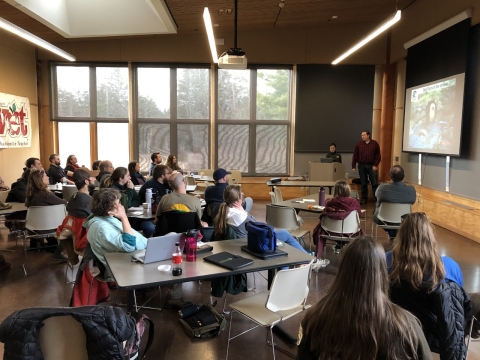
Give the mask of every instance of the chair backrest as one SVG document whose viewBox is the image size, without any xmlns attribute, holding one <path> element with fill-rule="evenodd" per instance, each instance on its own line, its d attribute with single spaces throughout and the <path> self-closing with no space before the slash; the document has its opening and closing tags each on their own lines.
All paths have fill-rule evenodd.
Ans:
<svg viewBox="0 0 480 360">
<path fill-rule="evenodd" d="M 350 193 L 350 197 L 358 200 L 359 199 L 358 194 L 359 193 L 355 190 L 351 190 Z"/>
<path fill-rule="evenodd" d="M 2 202 L 6 202 L 6 201 L 9 191 L 0 191 L 0 201 Z"/>
<path fill-rule="evenodd" d="M 78 190 L 75 185 L 64 185 L 62 188 L 62 196 L 64 200 L 69 201 L 72 195 L 73 196 L 76 192 L 77 194 Z"/>
<path fill-rule="evenodd" d="M 342 234 L 353 234 L 359 232 L 361 229 L 359 216 L 357 211 L 352 211 L 345 219 L 341 220 L 332 219 L 327 216 L 322 217 L 321 224 L 322 229 L 328 232 Z"/>
<path fill-rule="evenodd" d="M 191 176 L 187 176 L 185 177 L 186 179 L 186 184 L 189 185 L 196 185 L 196 183 L 195 179 Z"/>
<path fill-rule="evenodd" d="M 203 175 L 209 177 L 213 177 L 213 172 L 215 171 L 211 169 L 202 169 L 198 170 L 198 172 L 199 176 L 203 171 Z"/>
<path fill-rule="evenodd" d="M 25 227 L 29 230 L 35 231 L 44 230 L 51 230 L 55 229 L 60 225 L 61 225 L 64 219 L 67 214 L 66 209 L 64 204 L 58 204 L 60 205 L 40 206 L 33 206 L 29 207 L 27 212 L 26 219 Z"/>
<path fill-rule="evenodd" d="M 45 360 L 67 359 L 72 360 L 88 360 L 88 355 L 86 345 L 86 336 L 84 331 L 80 322 L 76 321 L 72 316 L 53 316 L 44 321 L 39 333 L 39 343 Z"/>
<path fill-rule="evenodd" d="M 276 186 L 273 187 L 277 203 L 283 201 L 283 197 L 280 189 Z"/>
<path fill-rule="evenodd" d="M 238 238 L 236 233 L 234 229 L 230 226 L 228 224 L 225 233 L 221 234 L 214 233 L 214 235 L 212 241 L 216 241 L 227 240 L 236 239 Z"/>
<path fill-rule="evenodd" d="M 266 207 L 266 223 L 276 228 L 280 228 L 288 230 L 297 230 L 300 226 L 298 222 L 296 212 L 294 208 L 275 205 L 267 204 Z"/>
<path fill-rule="evenodd" d="M 382 202 L 380 205 L 379 210 L 377 215 L 378 219 L 385 222 L 396 223 L 401 223 L 401 215 L 408 214 L 412 212 L 412 205 L 408 204 L 394 203 Z"/>
<path fill-rule="evenodd" d="M 241 171 L 239 170 L 226 170 L 232 174 L 228 175 L 230 185 L 231 184 L 237 184 L 241 183 L 242 179 Z"/>
<path fill-rule="evenodd" d="M 310 264 L 291 269 L 283 270 L 278 271 L 275 276 L 265 305 L 267 309 L 275 312 L 295 308 L 305 303 L 309 292 L 308 282 L 309 278 L 309 273 L 311 268 Z"/>
<path fill-rule="evenodd" d="M 191 229 L 197 229 L 203 232 L 203 228 L 200 222 L 197 212 L 188 212 L 171 211 L 167 212 L 163 212 L 160 217 L 156 225 L 155 230 L 154 236 L 160 236 L 165 235 L 171 232 L 182 233 L 187 231 Z"/>
<path fill-rule="evenodd" d="M 277 200 L 274 192 L 269 192 L 271 199 L 271 204 L 276 204 L 277 202 Z"/>
</svg>

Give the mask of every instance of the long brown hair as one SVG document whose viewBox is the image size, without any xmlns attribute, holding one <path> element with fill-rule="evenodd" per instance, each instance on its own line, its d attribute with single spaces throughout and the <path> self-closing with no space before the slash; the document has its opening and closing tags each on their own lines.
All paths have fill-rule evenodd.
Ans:
<svg viewBox="0 0 480 360">
<path fill-rule="evenodd" d="M 37 170 L 36 168 L 32 168 L 28 177 L 27 184 L 26 193 L 26 197 L 25 206 L 30 207 L 35 194 L 41 191 L 50 192 L 48 186 L 43 183 L 43 177 L 46 171 L 42 170 Z"/>
<path fill-rule="evenodd" d="M 174 154 L 170 154 L 167 158 L 165 165 L 169 167 L 173 170 L 178 170 L 180 169 L 178 165 L 178 157 Z M 174 165 L 173 160 L 174 156 L 175 157 L 177 158 L 177 162 Z"/>
<path fill-rule="evenodd" d="M 351 192 L 348 182 L 345 180 L 338 180 L 335 182 L 334 191 L 334 198 L 347 197 L 349 197 Z"/>
<path fill-rule="evenodd" d="M 321 360 L 346 359 L 356 360 L 363 359 L 404 359 L 406 354 L 408 359 L 418 359 L 416 351 L 418 340 L 414 328 L 405 311 L 388 300 L 388 288 L 389 284 L 386 266 L 385 253 L 382 246 L 373 238 L 363 236 L 354 240 L 344 248 L 337 275 L 326 296 L 308 311 L 303 321 L 304 341 L 309 345 L 309 351 Z"/>
<path fill-rule="evenodd" d="M 104 183 L 104 187 L 111 187 L 115 181 L 116 182 L 117 182 L 125 176 L 128 172 L 128 170 L 124 167 L 117 167 L 108 178 L 105 179 Z"/>
<path fill-rule="evenodd" d="M 216 234 L 224 234 L 227 229 L 227 216 L 228 208 L 232 206 L 238 200 L 242 199 L 243 194 L 241 190 L 241 186 L 237 184 L 233 184 L 227 186 L 224 191 L 223 196 L 224 201 L 221 205 L 217 214 L 214 220 L 214 230 Z"/>
<path fill-rule="evenodd" d="M 393 284 L 399 284 L 403 280 L 408 282 L 412 288 L 416 290 L 423 286 L 427 286 L 428 290 L 432 291 L 438 283 L 442 281 L 445 277 L 445 270 L 442 259 L 439 254 L 438 247 L 430 220 L 424 213 L 413 213 L 405 216 L 403 220 L 393 244 L 390 279 Z"/>
</svg>

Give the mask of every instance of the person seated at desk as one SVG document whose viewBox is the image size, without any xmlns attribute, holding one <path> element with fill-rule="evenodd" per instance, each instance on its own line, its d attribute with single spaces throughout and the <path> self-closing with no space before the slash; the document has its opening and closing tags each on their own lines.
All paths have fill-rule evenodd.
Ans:
<svg viewBox="0 0 480 360">
<path fill-rule="evenodd" d="M 161 164 L 162 160 L 163 160 L 159 152 L 155 152 L 151 154 L 151 157 L 152 163 L 150 164 L 149 173 L 148 175 L 151 176 L 153 175 L 153 169 L 154 169 L 156 165 Z"/>
<path fill-rule="evenodd" d="M 183 172 L 182 168 L 179 165 L 178 167 L 178 163 L 176 155 L 172 154 L 170 154 L 167 158 L 165 165 L 171 168 L 173 170 L 171 171 Z"/>
<path fill-rule="evenodd" d="M 168 166 L 164 165 L 156 165 L 153 171 L 153 175 L 152 179 L 146 181 L 146 182 L 140 189 L 138 193 L 141 202 L 144 203 L 146 199 L 145 196 L 147 189 L 152 189 L 152 194 L 156 195 L 156 204 L 158 204 L 163 196 L 173 191 L 172 190 L 168 183 L 172 170 Z"/>
<path fill-rule="evenodd" d="M 138 161 L 133 161 L 128 164 L 128 170 L 133 184 L 138 186 L 144 185 L 146 181 L 145 177 L 140 173 L 140 166 Z"/>
<path fill-rule="evenodd" d="M 30 169 L 26 169 L 23 173 L 21 177 L 15 182 L 11 184 L 11 189 L 8 194 L 6 199 L 6 203 L 11 202 L 25 203 L 26 197 L 26 191 L 28 178 L 30 173 Z"/>
<path fill-rule="evenodd" d="M 147 244 L 147 239 L 131 227 L 125 209 L 120 202 L 121 194 L 117 189 L 107 188 L 95 192 L 92 199 L 91 208 L 92 213 L 85 221 L 84 226 L 88 231 L 87 238 L 94 254 L 105 266 L 106 270 L 105 276 L 106 280 L 113 281 L 113 277 L 107 265 L 104 254 L 114 252 L 130 252 L 145 249 Z"/>
<path fill-rule="evenodd" d="M 226 233 L 227 226 L 230 226 L 235 232 L 238 238 L 247 238 L 248 234 L 245 226 L 247 222 L 258 221 L 242 207 L 243 199 L 243 194 L 241 190 L 241 186 L 237 184 L 227 185 L 224 191 L 223 197 L 224 201 L 221 205 L 217 215 L 214 220 L 215 233 L 220 235 Z M 277 239 L 303 252 L 306 252 L 300 244 L 287 230 L 281 229 L 276 229 L 275 231 Z"/>
<path fill-rule="evenodd" d="M 328 217 L 335 220 L 343 220 L 350 215 L 351 211 L 357 211 L 359 217 L 361 217 L 361 208 L 358 201 L 350 196 L 350 188 L 346 180 L 338 180 L 335 182 L 334 193 L 334 197 L 326 200 L 325 208 L 321 214 L 319 223 L 315 229 L 313 235 L 313 239 L 314 243 L 317 247 L 317 254 L 320 259 L 323 254 L 323 250 L 326 240 L 320 236 L 325 233 L 321 226 L 321 222 L 324 217 Z M 345 242 L 338 241 L 334 248 L 335 253 L 339 253 Z M 342 234 L 347 238 L 358 236 L 359 234 Z M 340 236 L 341 234 L 330 233 L 329 235 Z"/>
<path fill-rule="evenodd" d="M 66 171 L 60 166 L 61 162 L 58 154 L 53 154 L 49 156 L 50 166 L 48 171 L 48 175 L 50 178 L 50 184 L 53 184 L 66 182 L 73 185 L 73 181 L 69 180 L 68 177 L 73 175 L 73 171 Z"/>
<path fill-rule="evenodd" d="M 137 207 L 141 206 L 140 198 L 136 192 L 127 169 L 123 167 L 117 167 L 108 178 L 104 179 L 104 188 L 113 188 L 120 191 L 122 205 L 127 209 L 131 207 Z M 153 233 L 155 229 L 155 225 L 149 220 L 130 218 L 131 224 L 134 229 L 142 230 L 146 238 L 150 237 Z"/>
<path fill-rule="evenodd" d="M 329 152 L 326 156 L 326 158 L 328 158 L 332 159 L 332 162 L 335 162 L 342 163 L 342 159 L 341 154 L 337 153 L 336 150 L 336 145 L 335 143 L 331 143 L 329 148 Z"/>
<path fill-rule="evenodd" d="M 49 179 L 45 171 L 43 170 L 32 169 L 29 175 L 27 183 L 26 199 L 25 204 L 26 208 L 33 206 L 46 206 L 64 204 L 68 203 L 63 199 L 61 199 L 51 192 L 48 187 L 49 183 Z M 58 245 L 51 259 L 54 261 L 66 261 L 67 259 L 61 254 L 63 246 L 57 242 L 57 240 L 53 237 L 46 238 L 48 247 Z M 37 240 L 30 241 L 30 248 L 37 248 Z"/>
<path fill-rule="evenodd" d="M 79 164 L 78 166 L 78 161 L 75 155 L 69 155 L 67 159 L 66 164 L 65 170 L 69 173 L 71 172 L 72 174 L 67 176 L 67 178 L 73 182 L 74 182 L 73 178 L 73 174 L 76 170 L 80 168 Z"/>
<path fill-rule="evenodd" d="M 105 178 L 106 180 L 111 174 L 114 170 L 114 168 L 112 162 L 108 160 L 105 160 L 100 162 L 99 167 L 99 174 L 95 177 L 98 182 L 100 188 L 106 187 L 104 185 Z"/>
<path fill-rule="evenodd" d="M 298 348 L 297 359 L 307 360 L 330 359 L 433 359 L 430 350 L 417 318 L 393 303 L 388 298 L 388 278 L 383 247 L 371 237 L 361 237 L 348 244 L 341 258 L 337 274 L 326 295 L 316 304 L 310 308 L 301 323 L 298 336 Z"/>
</svg>

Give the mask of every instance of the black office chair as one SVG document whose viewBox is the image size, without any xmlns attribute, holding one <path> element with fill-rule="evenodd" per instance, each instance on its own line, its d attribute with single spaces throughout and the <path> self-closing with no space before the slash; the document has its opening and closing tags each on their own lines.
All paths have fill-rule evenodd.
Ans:
<svg viewBox="0 0 480 360">
<path fill-rule="evenodd" d="M 213 222 L 220 208 L 221 202 L 213 202 L 211 203 L 207 203 L 207 204 L 204 209 L 201 220 L 209 224 L 209 225 L 213 225 Z"/>
<path fill-rule="evenodd" d="M 201 231 L 202 235 L 204 234 L 202 226 L 197 212 L 188 212 L 170 211 L 162 213 L 156 225 L 155 229 L 154 236 L 160 236 L 165 235 L 171 232 L 182 233 L 187 231 L 191 229 L 197 229 Z"/>
</svg>

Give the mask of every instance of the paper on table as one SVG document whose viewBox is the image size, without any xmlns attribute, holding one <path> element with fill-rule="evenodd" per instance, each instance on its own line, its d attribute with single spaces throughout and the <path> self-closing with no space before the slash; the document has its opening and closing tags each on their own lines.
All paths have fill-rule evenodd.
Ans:
<svg viewBox="0 0 480 360">
<path fill-rule="evenodd" d="M 143 207 L 141 206 L 139 207 L 130 207 L 128 210 L 128 212 L 134 212 L 139 211 L 143 212 Z"/>
<path fill-rule="evenodd" d="M 133 211 L 135 212 L 130 212 L 131 215 L 139 215 L 143 214 L 143 211 Z"/>
<path fill-rule="evenodd" d="M 303 199 L 303 202 L 315 202 L 315 200 L 313 199 Z"/>
</svg>

